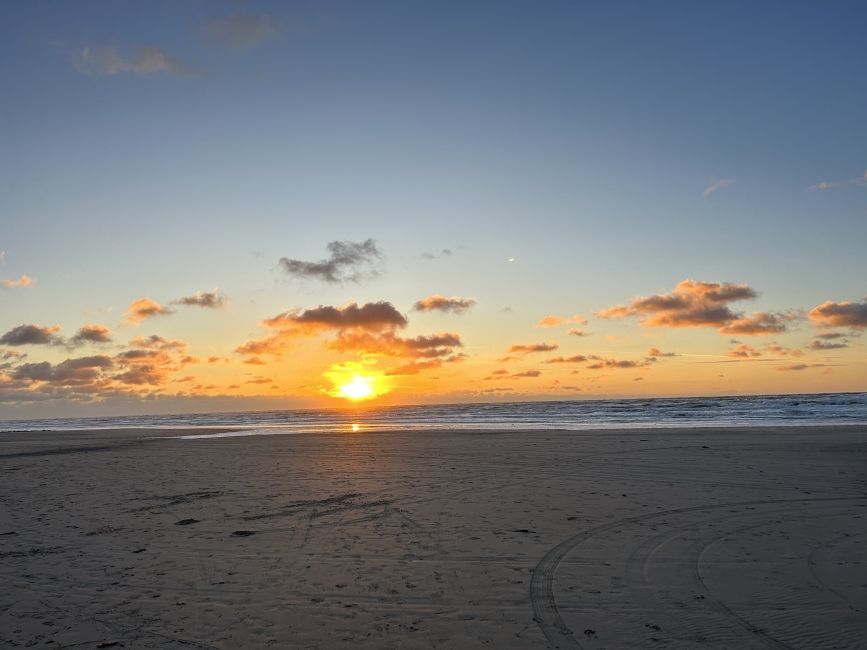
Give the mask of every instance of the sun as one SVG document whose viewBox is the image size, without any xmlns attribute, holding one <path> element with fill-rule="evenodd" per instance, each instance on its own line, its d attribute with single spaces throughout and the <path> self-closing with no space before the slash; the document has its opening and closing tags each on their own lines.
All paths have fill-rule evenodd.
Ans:
<svg viewBox="0 0 867 650">
<path fill-rule="evenodd" d="M 354 401 L 369 399 L 376 395 L 375 385 L 375 377 L 371 376 L 364 376 L 357 374 L 353 374 L 351 378 L 337 387 L 337 395 Z"/>
</svg>

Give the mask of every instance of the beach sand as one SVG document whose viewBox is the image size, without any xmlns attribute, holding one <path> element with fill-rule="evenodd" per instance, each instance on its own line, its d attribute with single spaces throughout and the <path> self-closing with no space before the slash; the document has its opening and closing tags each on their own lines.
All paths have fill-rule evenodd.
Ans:
<svg viewBox="0 0 867 650">
<path fill-rule="evenodd" d="M 821 428 L 526 432 L 348 433 L 236 437 L 202 440 L 150 439 L 173 432 L 121 431 L 0 433 L 0 645 L 11 647 L 320 648 L 867 648 L 867 428 Z"/>
</svg>

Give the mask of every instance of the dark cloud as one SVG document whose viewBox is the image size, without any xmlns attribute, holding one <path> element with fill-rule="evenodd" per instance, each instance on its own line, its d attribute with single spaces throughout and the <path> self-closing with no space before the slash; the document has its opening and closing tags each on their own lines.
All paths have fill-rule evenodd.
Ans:
<svg viewBox="0 0 867 650">
<path fill-rule="evenodd" d="M 472 298 L 464 298 L 455 296 L 451 297 L 447 297 L 439 295 L 431 295 L 416 302 L 414 306 L 414 310 L 422 312 L 437 311 L 459 314 L 466 311 L 476 304 L 476 300 Z"/>
<path fill-rule="evenodd" d="M 522 355 L 526 354 L 553 351 L 559 348 L 559 344 L 545 343 L 537 343 L 535 344 L 515 344 L 511 346 L 508 351 L 511 354 L 518 354 Z"/>
<path fill-rule="evenodd" d="M 218 290 L 214 290 L 209 292 L 197 292 L 190 296 L 185 296 L 173 302 L 176 304 L 187 306 L 194 306 L 211 309 L 217 309 L 221 308 L 225 305 L 227 300 L 225 296 L 220 294 Z"/>
<path fill-rule="evenodd" d="M 526 370 L 528 371 L 515 372 L 508 376 L 511 378 L 534 378 L 540 376 L 542 373 L 538 370 Z"/>
<path fill-rule="evenodd" d="M 147 337 L 138 337 L 131 340 L 130 345 L 136 348 L 141 348 L 149 350 L 160 350 L 164 351 L 173 350 L 180 352 L 185 352 L 187 348 L 187 344 L 181 340 L 169 340 L 157 335 L 152 335 Z"/>
<path fill-rule="evenodd" d="M 330 283 L 351 282 L 358 282 L 365 278 L 372 277 L 378 274 L 377 265 L 382 258 L 382 253 L 373 239 L 368 239 L 362 242 L 338 241 L 330 242 L 326 247 L 329 253 L 329 258 L 315 262 L 310 262 L 283 257 L 278 262 L 286 273 L 294 277 L 319 280 Z"/>
<path fill-rule="evenodd" d="M 57 345 L 62 343 L 62 339 L 55 333 L 60 330 L 60 326 L 41 326 L 33 324 L 22 324 L 8 331 L 0 337 L 0 345 L 18 346 L 27 345 Z"/>
<path fill-rule="evenodd" d="M 321 306 L 301 311 L 290 311 L 264 321 L 265 326 L 277 329 L 298 330 L 302 333 L 332 329 L 338 330 L 355 329 L 374 331 L 379 331 L 405 327 L 408 323 L 407 318 L 402 314 L 388 301 L 360 304 L 352 302 L 341 307 Z"/>
<path fill-rule="evenodd" d="M 836 342 L 818 339 L 813 339 L 809 345 L 810 350 L 820 351 L 849 348 L 848 341 L 842 340 L 844 341 Z"/>
<path fill-rule="evenodd" d="M 280 27 L 270 16 L 245 13 L 240 13 L 212 19 L 205 24 L 204 29 L 207 36 L 220 46 L 229 49 L 243 49 L 256 47 L 272 39 L 280 33 Z"/>
<path fill-rule="evenodd" d="M 814 308 L 808 313 L 808 317 L 816 324 L 827 327 L 848 327 L 856 329 L 867 329 L 867 298 L 860 302 L 852 302 L 848 301 L 838 302 L 827 301 Z"/>
<path fill-rule="evenodd" d="M 550 358 L 544 361 L 544 363 L 549 364 L 576 363 L 583 363 L 587 361 L 588 357 L 584 355 L 576 355 L 568 357 L 559 356 Z"/>
<path fill-rule="evenodd" d="M 69 341 L 74 345 L 78 345 L 88 343 L 99 343 L 97 344 L 109 343 L 112 341 L 111 332 L 108 327 L 100 324 L 85 324 L 78 331 Z"/>
<path fill-rule="evenodd" d="M 649 361 L 619 360 L 599 357 L 592 354 L 588 359 L 594 362 L 587 366 L 588 369 L 621 369 L 644 368 L 649 366 Z"/>
<path fill-rule="evenodd" d="M 751 315 L 738 317 L 719 329 L 720 333 L 726 335 L 764 335 L 780 333 L 787 331 L 789 323 L 798 319 L 800 315 L 795 312 L 756 312 Z"/>
</svg>

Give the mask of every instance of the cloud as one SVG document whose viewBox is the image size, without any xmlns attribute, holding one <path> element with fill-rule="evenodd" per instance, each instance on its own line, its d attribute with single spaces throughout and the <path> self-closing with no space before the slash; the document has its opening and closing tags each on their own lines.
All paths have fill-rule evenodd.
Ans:
<svg viewBox="0 0 867 650">
<path fill-rule="evenodd" d="M 811 350 L 820 351 L 849 348 L 848 341 L 844 340 L 840 342 L 827 341 L 819 339 L 815 339 L 810 342 L 809 347 Z"/>
<path fill-rule="evenodd" d="M 451 249 L 445 248 L 438 254 L 427 252 L 423 252 L 420 256 L 422 259 L 429 260 L 437 259 L 439 257 L 445 257 L 453 255 L 453 251 Z"/>
<path fill-rule="evenodd" d="M 221 47 L 229 49 L 243 49 L 256 47 L 270 40 L 280 33 L 280 29 L 273 19 L 266 15 L 239 13 L 210 20 L 204 25 L 205 34 Z"/>
<path fill-rule="evenodd" d="M 181 340 L 169 340 L 157 335 L 153 335 L 146 337 L 138 337 L 131 340 L 129 345 L 139 349 L 170 351 L 175 351 L 181 353 L 186 353 L 187 347 L 187 343 Z"/>
<path fill-rule="evenodd" d="M 185 306 L 194 306 L 211 309 L 218 309 L 223 307 L 227 303 L 227 298 L 219 293 L 218 289 L 208 292 L 197 292 L 190 296 L 184 296 L 173 303 Z"/>
<path fill-rule="evenodd" d="M 599 357 L 591 355 L 588 359 L 594 362 L 586 367 L 589 369 L 624 369 L 645 368 L 650 365 L 648 361 L 620 360 Z"/>
<path fill-rule="evenodd" d="M 0 345 L 18 346 L 27 345 L 57 345 L 62 343 L 62 339 L 55 333 L 61 330 L 59 325 L 42 327 L 34 324 L 22 324 L 8 331 L 0 337 Z"/>
<path fill-rule="evenodd" d="M 697 281 L 688 279 L 680 282 L 671 294 L 662 294 L 636 298 L 627 305 L 619 305 L 601 310 L 596 314 L 602 318 L 622 318 L 632 316 L 638 317 L 642 325 L 649 327 L 716 327 L 721 334 L 764 335 L 786 331 L 789 323 L 801 317 L 797 312 L 756 312 L 748 316 L 734 311 L 729 307 L 729 303 L 755 298 L 757 294 L 752 287 L 742 284 Z"/>
<path fill-rule="evenodd" d="M 559 348 L 559 344 L 549 343 L 536 343 L 534 344 L 515 344 L 511 346 L 508 351 L 511 354 L 518 354 L 522 355 L 526 354 L 553 351 Z"/>
<path fill-rule="evenodd" d="M 775 354 L 781 356 L 802 357 L 804 354 L 803 350 L 796 348 L 787 348 L 775 343 L 770 343 L 765 348 L 768 353 Z"/>
<path fill-rule="evenodd" d="M 589 336 L 593 333 L 582 329 L 576 328 L 570 328 L 567 333 L 571 336 L 584 337 Z"/>
<path fill-rule="evenodd" d="M 275 329 L 296 330 L 300 333 L 308 333 L 330 329 L 340 330 L 353 329 L 372 331 L 380 331 L 406 327 L 408 319 L 402 314 L 388 301 L 379 301 L 358 305 L 355 301 L 339 307 L 321 305 L 312 309 L 288 311 L 262 322 L 265 326 Z"/>
<path fill-rule="evenodd" d="M 801 371 L 812 368 L 816 368 L 829 367 L 828 364 L 816 363 L 806 364 L 808 363 L 798 363 L 789 365 L 776 367 L 775 370 L 780 371 Z"/>
<path fill-rule="evenodd" d="M 462 314 L 476 304 L 476 300 L 472 298 L 465 298 L 454 296 L 449 298 L 441 295 L 431 295 L 416 302 L 413 308 L 416 311 L 424 312 L 437 311 L 448 313 Z"/>
<path fill-rule="evenodd" d="M 867 170 L 861 176 L 844 181 L 822 181 L 809 187 L 810 190 L 827 190 L 847 185 L 852 185 L 863 186 L 867 185 Z"/>
<path fill-rule="evenodd" d="M 454 355 L 445 359 L 434 359 L 411 362 L 388 370 L 385 374 L 389 376 L 398 376 L 415 375 L 425 370 L 441 368 L 444 363 L 462 362 L 466 355 Z"/>
<path fill-rule="evenodd" d="M 128 73 L 142 76 L 163 73 L 174 75 L 188 74 L 189 69 L 178 60 L 156 45 L 149 45 L 141 48 L 132 56 L 126 58 L 115 46 L 85 46 L 73 56 L 73 64 L 78 71 L 89 75 L 110 77 Z"/>
<path fill-rule="evenodd" d="M 111 332 L 108 327 L 98 324 L 86 324 L 80 328 L 76 334 L 70 340 L 71 344 L 78 345 L 88 343 L 109 343 L 112 341 L 111 336 Z"/>
<path fill-rule="evenodd" d="M 791 312 L 756 312 L 749 316 L 742 316 L 734 319 L 719 329 L 720 333 L 726 335 L 765 335 L 786 332 L 790 323 L 800 318 L 800 314 Z"/>
<path fill-rule="evenodd" d="M 550 358 L 544 361 L 543 363 L 550 364 L 575 363 L 583 363 L 587 361 L 588 357 L 584 355 L 577 355 L 568 357 L 559 356 Z"/>
<path fill-rule="evenodd" d="M 727 355 L 733 357 L 742 359 L 757 358 L 762 356 L 761 351 L 751 346 L 745 344 L 741 344 L 727 352 Z"/>
<path fill-rule="evenodd" d="M 26 275 L 22 275 L 16 279 L 5 279 L 0 282 L 0 286 L 4 289 L 9 289 L 29 287 L 33 284 L 33 279 Z"/>
<path fill-rule="evenodd" d="M 848 327 L 856 329 L 862 329 L 867 328 L 867 298 L 860 302 L 852 302 L 848 301 L 838 302 L 827 301 L 812 309 L 808 314 L 809 319 L 820 326 L 829 327 Z"/>
<path fill-rule="evenodd" d="M 529 370 L 525 371 L 513 373 L 508 377 L 513 378 L 534 378 L 540 376 L 542 373 L 538 370 Z"/>
<path fill-rule="evenodd" d="M 460 336 L 455 333 L 446 332 L 432 335 L 411 337 L 402 337 L 390 332 L 379 333 L 357 332 L 342 332 L 332 341 L 328 343 L 328 348 L 339 352 L 354 352 L 364 355 L 375 355 L 392 357 L 419 358 L 443 358 L 454 354 L 457 349 L 463 346 Z"/>
<path fill-rule="evenodd" d="M 569 317 L 564 317 L 556 315 L 548 315 L 539 320 L 534 326 L 538 328 L 553 328 L 568 323 L 573 323 L 579 325 L 587 325 L 587 319 L 580 315 L 576 315 Z"/>
<path fill-rule="evenodd" d="M 716 192 L 724 189 L 731 186 L 735 181 L 732 179 L 724 179 L 726 178 L 713 181 L 706 187 L 702 193 L 703 198 L 707 198 L 711 195 Z"/>
<path fill-rule="evenodd" d="M 671 352 L 662 352 L 659 348 L 651 347 L 647 352 L 646 356 L 649 358 L 655 358 L 672 357 L 679 356 L 675 353 Z"/>
<path fill-rule="evenodd" d="M 145 297 L 134 300 L 130 305 L 125 316 L 125 322 L 135 326 L 139 325 L 141 321 L 147 318 L 172 314 L 173 310 L 163 306 L 148 297 Z"/>
<path fill-rule="evenodd" d="M 368 239 L 362 242 L 340 241 L 333 241 L 326 245 L 330 257 L 318 262 L 310 262 L 283 257 L 278 262 L 286 273 L 294 277 L 319 280 L 329 283 L 355 282 L 378 275 L 377 263 L 382 259 L 382 253 L 373 239 Z"/>
</svg>

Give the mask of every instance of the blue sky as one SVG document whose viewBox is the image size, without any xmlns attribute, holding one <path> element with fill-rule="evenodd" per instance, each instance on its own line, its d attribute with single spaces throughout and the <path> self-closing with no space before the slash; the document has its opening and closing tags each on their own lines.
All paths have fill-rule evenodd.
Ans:
<svg viewBox="0 0 867 650">
<path fill-rule="evenodd" d="M 867 45 L 863 35 L 867 7 L 860 3 L 780 2 L 335 3 L 191 2 L 9 2 L 0 11 L 0 81 L 2 85 L 0 168 L 0 277 L 32 276 L 34 286 L 0 294 L 2 331 L 24 322 L 64 325 L 117 320 L 132 300 L 145 295 L 161 301 L 218 287 L 233 299 L 231 313 L 216 324 L 197 313 L 171 325 L 174 335 L 228 348 L 257 333 L 257 321 L 294 306 L 389 300 L 403 309 L 432 292 L 477 297 L 476 321 L 461 326 L 504 345 L 546 313 L 590 313 L 637 296 L 668 291 L 684 278 L 748 284 L 758 290 L 757 310 L 809 309 L 824 301 L 858 301 L 865 297 L 867 221 L 867 127 L 867 86 L 861 80 Z M 280 271 L 278 258 L 320 259 L 329 241 L 375 239 L 385 254 L 383 273 L 367 283 L 335 286 L 293 281 Z M 141 48 L 159 56 L 155 69 L 142 64 Z M 525 319 L 502 323 L 506 304 Z M 419 256 L 444 249 L 454 253 L 432 261 Z"/>
</svg>

